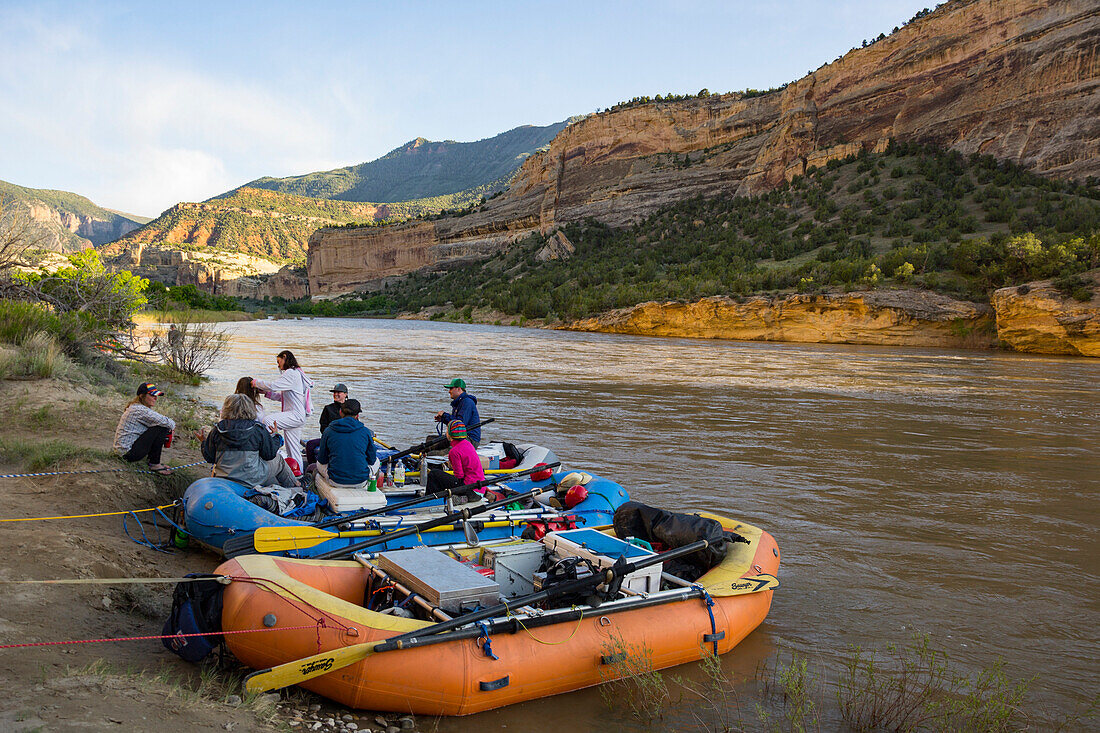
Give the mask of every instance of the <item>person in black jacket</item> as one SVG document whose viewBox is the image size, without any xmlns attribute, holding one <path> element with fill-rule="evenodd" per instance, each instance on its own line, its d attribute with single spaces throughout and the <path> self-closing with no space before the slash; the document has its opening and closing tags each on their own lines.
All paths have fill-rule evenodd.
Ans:
<svg viewBox="0 0 1100 733">
<path fill-rule="evenodd" d="M 320 428 L 322 435 L 333 420 L 341 419 L 341 405 L 348 399 L 348 388 L 342 383 L 337 383 L 331 391 L 333 396 L 333 402 L 325 406 L 320 417 Z"/>
<path fill-rule="evenodd" d="M 322 435 L 330 424 L 335 420 L 341 419 L 341 407 L 346 401 L 348 397 L 348 388 L 342 383 L 337 383 L 331 391 L 333 396 L 333 402 L 325 406 L 320 417 L 320 428 Z M 307 467 L 311 466 L 317 461 L 316 454 L 321 441 L 317 438 L 307 441 L 305 448 Z"/>
<path fill-rule="evenodd" d="M 257 422 L 255 405 L 247 395 L 233 394 L 225 399 L 221 413 L 221 419 L 208 434 L 202 444 L 202 456 L 210 463 L 214 464 L 213 475 L 233 480 L 250 487 L 276 485 L 291 487 L 299 485 L 288 465 L 277 455 L 282 443 L 281 437 L 270 433 L 261 423 Z"/>
</svg>

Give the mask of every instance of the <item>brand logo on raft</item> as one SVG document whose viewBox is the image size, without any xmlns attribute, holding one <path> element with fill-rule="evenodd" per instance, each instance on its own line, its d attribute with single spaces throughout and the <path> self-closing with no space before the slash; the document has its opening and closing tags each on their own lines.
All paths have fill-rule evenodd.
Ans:
<svg viewBox="0 0 1100 733">
<path fill-rule="evenodd" d="M 730 586 L 732 590 L 748 590 L 752 592 L 758 591 L 767 588 L 773 581 L 773 576 L 761 575 L 761 576 L 750 578 L 745 578 L 738 581 L 734 581 Z"/>
<path fill-rule="evenodd" d="M 320 671 L 327 671 L 334 665 L 334 658 L 327 658 L 325 659 L 317 660 L 304 665 L 300 669 L 300 674 L 311 674 Z"/>
</svg>

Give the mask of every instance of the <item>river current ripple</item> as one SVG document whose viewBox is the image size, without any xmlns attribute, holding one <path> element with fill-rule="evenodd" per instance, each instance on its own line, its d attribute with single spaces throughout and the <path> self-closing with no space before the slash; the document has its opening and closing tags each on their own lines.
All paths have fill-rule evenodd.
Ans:
<svg viewBox="0 0 1100 733">
<path fill-rule="evenodd" d="M 882 649 L 923 632 L 967 672 L 987 666 L 1001 656 L 1013 678 L 1036 678 L 1031 690 L 1053 707 L 1066 710 L 1095 694 L 1098 685 L 1100 570 L 1100 363 L 1094 360 L 910 348 L 775 344 L 651 338 L 411 321 L 307 319 L 231 324 L 232 353 L 198 392 L 218 404 L 240 376 L 275 375 L 274 354 L 289 347 L 317 383 L 314 400 L 318 412 L 334 382 L 344 382 L 365 407 L 364 421 L 389 443 L 406 447 L 435 432 L 431 416 L 447 404 L 445 384 L 452 376 L 466 379 L 484 417 L 495 417 L 485 438 L 537 442 L 553 448 L 568 466 L 589 469 L 622 483 L 635 499 L 666 508 L 708 509 L 735 516 L 772 532 L 782 551 L 781 581 L 767 621 L 723 661 L 728 671 L 748 675 L 779 647 L 796 650 L 834 675 L 851 644 Z M 470 730 L 507 725 L 510 730 L 582 730 L 618 726 L 597 693 L 585 690 L 565 697 L 570 715 L 561 722 L 562 696 L 441 724 L 439 730 Z"/>
</svg>

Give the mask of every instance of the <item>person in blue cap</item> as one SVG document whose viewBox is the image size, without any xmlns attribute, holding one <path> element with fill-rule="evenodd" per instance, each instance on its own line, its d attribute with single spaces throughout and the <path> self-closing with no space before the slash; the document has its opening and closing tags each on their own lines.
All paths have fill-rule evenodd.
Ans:
<svg viewBox="0 0 1100 733">
<path fill-rule="evenodd" d="M 467 438 L 475 448 L 480 444 L 481 432 L 480 427 L 470 427 L 479 424 L 480 420 L 475 397 L 466 392 L 466 384 L 464 380 L 459 378 L 454 378 L 445 386 L 448 390 L 452 399 L 450 412 L 442 411 L 436 412 L 435 421 L 447 424 L 454 420 L 460 420 L 467 428 Z"/>
</svg>

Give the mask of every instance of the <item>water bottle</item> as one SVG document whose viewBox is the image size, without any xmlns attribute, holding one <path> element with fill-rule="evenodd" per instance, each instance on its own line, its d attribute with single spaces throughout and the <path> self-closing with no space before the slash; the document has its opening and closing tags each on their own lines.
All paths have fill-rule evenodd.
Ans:
<svg viewBox="0 0 1100 733">
<path fill-rule="evenodd" d="M 405 480 L 405 468 L 403 462 L 399 460 L 394 469 L 394 482 L 396 486 L 404 486 Z"/>
</svg>

